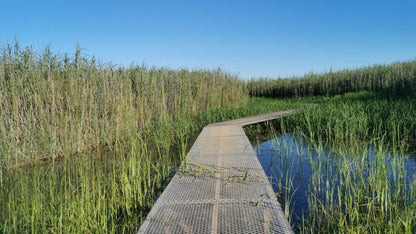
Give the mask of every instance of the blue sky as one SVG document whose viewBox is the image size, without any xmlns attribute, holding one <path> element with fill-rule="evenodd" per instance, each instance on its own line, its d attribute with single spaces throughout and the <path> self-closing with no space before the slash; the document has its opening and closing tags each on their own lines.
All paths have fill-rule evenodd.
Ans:
<svg viewBox="0 0 416 234">
<path fill-rule="evenodd" d="M 290 77 L 294 75 L 302 75 L 311 71 L 316 73 L 347 68 L 355 68 L 375 64 L 387 64 L 398 61 L 412 60 L 416 58 L 416 1 L 410 0 L 382 1 L 323 1 L 319 0 L 307 1 L 264 1 L 260 0 L 246 1 L 242 0 L 168 1 L 90 1 L 86 0 L 60 1 L 42 1 L 0 0 L 1 11 L 0 18 L 0 42 L 3 48 L 6 43 L 13 43 L 16 37 L 23 46 L 32 45 L 36 51 L 42 51 L 48 44 L 57 54 L 74 53 L 78 42 L 86 55 L 93 56 L 105 62 L 128 66 L 132 63 L 179 68 L 199 69 L 204 68 L 211 69 L 219 67 L 233 74 L 238 74 L 245 79 L 255 77 Z"/>
</svg>

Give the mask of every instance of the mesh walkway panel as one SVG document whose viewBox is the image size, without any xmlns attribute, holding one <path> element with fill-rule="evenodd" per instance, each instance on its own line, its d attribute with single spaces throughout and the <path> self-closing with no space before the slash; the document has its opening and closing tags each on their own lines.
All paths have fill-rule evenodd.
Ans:
<svg viewBox="0 0 416 234">
<path fill-rule="evenodd" d="M 294 110 L 252 117 L 210 125 L 203 129 L 188 154 L 186 168 L 181 167 L 156 202 L 137 233 L 293 233 L 269 182 L 242 127 L 244 125 L 281 117 L 296 112 Z"/>
</svg>

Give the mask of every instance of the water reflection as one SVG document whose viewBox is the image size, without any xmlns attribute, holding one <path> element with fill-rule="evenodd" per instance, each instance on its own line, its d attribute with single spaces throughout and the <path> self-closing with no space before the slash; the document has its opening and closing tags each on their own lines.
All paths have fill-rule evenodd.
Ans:
<svg viewBox="0 0 416 234">
<path fill-rule="evenodd" d="M 354 160 L 351 156 L 327 152 L 322 145 L 311 147 L 305 139 L 295 134 L 288 134 L 259 145 L 255 149 L 260 162 L 268 177 L 270 177 L 272 184 L 274 190 L 284 206 L 286 200 L 290 201 L 289 209 L 292 214 L 292 221 L 296 226 L 301 221 L 302 217 L 307 217 L 308 211 L 308 199 L 311 199 L 312 193 L 324 202 L 328 199 L 336 200 L 339 183 L 343 168 L 343 164 L 339 161 L 350 161 L 351 173 L 361 174 L 366 180 L 371 171 L 379 166 L 381 160 L 375 160 L 376 157 L 381 157 L 385 159 L 381 161 L 388 169 L 391 175 L 385 175 L 394 180 L 395 173 L 399 173 L 393 168 L 403 167 L 408 174 L 404 174 L 406 183 L 411 183 L 416 173 L 416 156 L 402 157 L 404 158 L 392 157 L 386 153 L 376 151 L 370 147 L 359 160 Z M 332 190 L 332 193 L 327 193 L 327 190 Z M 315 171 L 319 171 L 319 173 L 312 173 Z M 341 156 L 343 159 L 339 160 Z M 312 186 L 318 184 L 318 186 Z"/>
</svg>

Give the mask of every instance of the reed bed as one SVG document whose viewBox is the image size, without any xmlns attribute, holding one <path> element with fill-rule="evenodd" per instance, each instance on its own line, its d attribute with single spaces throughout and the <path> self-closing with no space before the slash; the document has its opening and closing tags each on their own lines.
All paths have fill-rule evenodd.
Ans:
<svg viewBox="0 0 416 234">
<path fill-rule="evenodd" d="M 251 96 L 260 97 L 289 98 L 287 97 L 317 96 L 331 96 L 344 94 L 350 92 L 356 92 L 365 91 L 381 93 L 385 96 L 393 97 L 406 96 L 416 96 L 416 60 L 405 62 L 399 62 L 388 65 L 376 65 L 355 69 L 347 69 L 339 71 L 332 71 L 320 74 L 310 73 L 302 77 L 283 78 L 275 79 L 266 78 L 254 79 L 248 82 L 248 88 Z"/>
<path fill-rule="evenodd" d="M 310 99 L 277 101 L 263 98 L 249 98 L 245 83 L 236 77 L 218 70 L 176 70 L 135 65 L 126 68 L 98 62 L 94 58 L 83 54 L 78 46 L 73 56 L 55 54 L 48 48 L 41 54 L 34 52 L 31 47 L 20 48 L 17 41 L 15 45 L 8 45 L 3 49 L 0 61 L 0 233 L 40 232 L 63 233 L 111 233 L 136 232 L 154 203 L 183 159 L 201 129 L 207 124 L 242 117 L 300 107 L 307 104 Z"/>
<path fill-rule="evenodd" d="M 404 97 L 397 99 L 383 96 L 368 92 L 337 96 L 322 104 L 301 114 L 302 120 L 298 126 L 298 131 L 303 133 L 316 151 L 319 157 L 309 159 L 312 170 L 311 192 L 309 204 L 310 213 L 302 232 L 312 232 L 323 230 L 330 232 L 355 232 L 414 233 L 416 229 L 416 194 L 416 178 L 407 178 L 405 163 L 409 153 L 414 153 L 416 138 L 415 132 L 416 104 L 414 98 Z M 333 155 L 322 157 L 323 151 L 332 152 Z"/>
<path fill-rule="evenodd" d="M 383 141 L 384 146 L 394 151 L 406 152 L 410 152 L 414 150 L 416 146 L 416 123 L 414 120 L 416 117 L 416 102 L 414 98 L 410 97 L 406 97 L 397 99 L 386 97 L 370 92 L 363 91 L 358 93 L 350 93 L 343 95 L 339 95 L 329 99 L 321 98 L 321 104 L 307 109 L 303 114 L 298 116 L 297 123 L 297 127 L 306 134 L 310 138 L 316 141 L 324 141 L 326 145 L 341 151 L 346 151 L 353 152 L 358 151 L 373 143 L 374 139 L 378 139 Z"/>
<path fill-rule="evenodd" d="M 416 149 L 416 104 L 414 100 L 416 84 L 416 62 L 414 61 L 322 74 L 309 74 L 301 78 L 273 80 L 262 79 L 245 83 L 237 77 L 219 70 L 177 70 L 136 65 L 125 67 L 105 64 L 83 54 L 78 46 L 74 55 L 57 55 L 48 48 L 41 54 L 34 52 L 31 47 L 21 48 L 17 42 L 4 48 L 0 57 L 0 233 L 38 232 L 110 232 L 114 233 L 135 232 L 181 162 L 201 129 L 207 124 L 253 115 L 308 106 L 309 102 L 321 105 L 306 107 L 305 112 L 269 123 L 244 127 L 249 136 L 262 135 L 271 124 L 274 128 L 272 134 L 295 132 L 302 135 L 321 157 L 310 157 L 309 162 L 312 168 L 309 207 L 310 213 L 298 231 L 305 232 L 416 232 L 415 181 L 405 182 L 406 172 L 403 165 L 404 155 Z M 284 208 L 288 218 L 291 199 L 296 190 L 287 170 L 294 167 L 285 159 L 282 163 L 287 168 L 279 173 L 284 180 L 279 184 L 281 197 L 289 202 Z M 324 152 L 328 150 L 333 153 L 329 161 Z M 260 97 L 279 97 L 279 99 L 255 98 Z"/>
<path fill-rule="evenodd" d="M 52 53 L 48 48 L 40 55 L 36 55 L 31 48 L 20 49 L 17 43 L 14 47 L 9 45 L 3 50 L 0 62 L 0 111 L 0 143 L 2 155 L 1 162 L 3 167 L 11 167 L 33 159 L 61 157 L 102 147 L 113 148 L 126 143 L 132 138 L 155 135 L 157 131 L 163 131 L 163 126 L 179 123 L 183 115 L 196 115 L 202 111 L 223 108 L 239 107 L 248 101 L 244 83 L 236 77 L 222 72 L 202 70 L 198 71 L 176 70 L 133 65 L 128 68 L 99 63 L 92 57 L 83 56 L 79 47 L 72 58 L 67 55 L 61 56 Z"/>
<path fill-rule="evenodd" d="M 126 68 L 96 61 L 94 57 L 84 55 L 78 46 L 74 55 L 56 55 L 48 48 L 41 54 L 35 53 L 31 47 L 21 48 L 17 43 L 3 47 L 0 63 L 0 232 L 67 232 L 133 232 L 137 230 L 151 206 L 184 156 L 198 130 L 203 127 L 197 120 L 220 108 L 231 109 L 240 107 L 249 102 L 245 84 L 236 77 L 218 70 L 175 70 L 135 65 Z"/>
<path fill-rule="evenodd" d="M 414 233 L 416 229 L 416 178 L 407 176 L 406 161 L 410 154 L 414 153 L 416 134 L 415 136 L 416 103 L 414 99 L 409 97 L 392 98 L 364 91 L 357 93 L 349 93 L 329 98 L 323 97 L 316 100 L 321 104 L 310 106 L 302 113 L 269 123 L 269 132 L 277 138 L 293 132 L 298 138 L 290 138 L 295 142 L 276 143 L 274 149 L 278 156 L 272 159 L 279 168 L 274 171 L 277 193 L 281 199 L 287 217 L 292 220 L 296 230 L 302 233 L 324 232 L 329 233 L 372 233 L 376 232 L 387 233 Z M 293 217 L 293 199 L 297 191 L 301 189 L 298 175 L 303 173 L 308 174 L 306 183 L 308 211 L 303 217 Z"/>
<path fill-rule="evenodd" d="M 414 202 L 416 198 L 416 183 L 414 178 L 408 178 L 405 167 L 407 155 L 403 152 L 390 152 L 384 147 L 384 142 L 374 139 L 373 145 L 360 153 L 325 151 L 322 142 L 309 142 L 315 151 L 313 156 L 308 158 L 311 169 L 311 180 L 308 201 L 309 210 L 307 218 L 303 219 L 303 225 L 299 226 L 299 231 L 303 233 L 319 232 L 340 233 L 414 233 L 416 229 L 416 206 Z"/>
</svg>

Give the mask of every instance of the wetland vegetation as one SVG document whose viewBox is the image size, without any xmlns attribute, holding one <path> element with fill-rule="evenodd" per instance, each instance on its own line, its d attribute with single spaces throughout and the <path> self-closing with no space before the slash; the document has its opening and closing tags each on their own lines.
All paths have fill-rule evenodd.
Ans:
<svg viewBox="0 0 416 234">
<path fill-rule="evenodd" d="M 416 198 L 415 162 L 414 153 L 415 146 L 416 102 L 412 97 L 390 98 L 364 91 L 357 93 L 349 93 L 329 98 L 320 98 L 320 105 L 308 108 L 302 113 L 269 124 L 270 133 L 277 139 L 257 148 L 260 161 L 273 182 L 276 193 L 280 196 L 286 216 L 291 220 L 296 230 L 302 233 L 316 232 L 345 233 L 363 232 L 368 233 L 378 232 L 387 233 L 414 233 L 416 225 L 416 207 L 414 202 Z"/>
<path fill-rule="evenodd" d="M 181 162 L 201 129 L 208 124 L 253 115 L 308 106 L 303 113 L 265 124 L 244 127 L 251 139 L 271 128 L 271 134 L 280 135 L 293 133 L 308 144 L 305 156 L 311 168 L 311 184 L 307 199 L 308 213 L 295 229 L 305 232 L 416 232 L 415 179 L 408 177 L 405 161 L 416 145 L 416 65 L 414 61 L 320 74 L 308 74 L 300 78 L 271 80 L 259 79 L 246 82 L 235 76 L 219 70 L 176 70 L 136 65 L 125 67 L 106 64 L 84 54 L 78 47 L 73 55 L 59 55 L 46 48 L 43 53 L 35 53 L 31 47 L 21 48 L 17 43 L 3 48 L 0 58 L 0 233 L 37 232 L 135 232 Z M 298 188 L 293 184 L 295 178 L 282 176 L 277 188 L 283 201 L 288 201 L 284 208 L 289 218 L 292 196 Z M 316 107 L 309 103 L 320 103 Z"/>
</svg>

